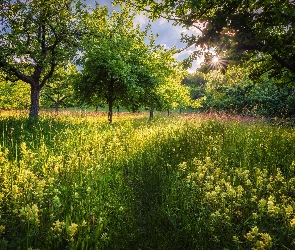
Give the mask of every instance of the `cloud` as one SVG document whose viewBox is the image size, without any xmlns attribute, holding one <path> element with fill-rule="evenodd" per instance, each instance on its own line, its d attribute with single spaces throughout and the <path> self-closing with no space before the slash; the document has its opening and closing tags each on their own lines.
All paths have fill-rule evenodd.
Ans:
<svg viewBox="0 0 295 250">
<path fill-rule="evenodd" d="M 168 47 L 171 47 L 176 46 L 177 48 L 181 48 L 185 45 L 180 41 L 182 28 L 179 26 L 173 26 L 171 20 L 169 23 L 166 19 L 162 18 L 162 19 L 157 20 L 152 23 L 152 32 L 155 34 L 159 34 L 159 36 L 156 41 L 157 43 L 162 44 L 167 44 Z"/>
<path fill-rule="evenodd" d="M 178 61 L 182 61 L 190 56 L 196 49 L 195 47 L 190 47 L 186 49 L 177 54 L 175 57 Z M 196 60 L 192 62 L 192 66 L 188 70 L 189 73 L 193 73 L 197 70 L 196 69 L 200 67 L 202 62 L 203 62 L 204 58 L 201 56 Z"/>
<path fill-rule="evenodd" d="M 137 24 L 139 23 L 140 24 L 140 28 L 141 27 L 145 26 L 144 27 L 149 23 L 149 19 L 145 16 L 142 14 L 138 15 L 137 15 L 134 20 L 134 23 Z"/>
<path fill-rule="evenodd" d="M 194 61 L 193 60 L 192 67 L 188 69 L 188 72 L 191 73 L 195 73 L 197 69 L 201 67 L 201 62 L 202 64 L 203 60 L 199 59 Z"/>
</svg>

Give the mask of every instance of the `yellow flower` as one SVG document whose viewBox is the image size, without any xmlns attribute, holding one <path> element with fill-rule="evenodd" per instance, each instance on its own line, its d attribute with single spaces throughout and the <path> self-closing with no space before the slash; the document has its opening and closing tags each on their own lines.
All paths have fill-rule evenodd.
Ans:
<svg viewBox="0 0 295 250">
<path fill-rule="evenodd" d="M 67 227 L 67 232 L 70 237 L 73 237 L 76 232 L 78 228 L 78 224 L 74 223 L 73 223 Z"/>
<path fill-rule="evenodd" d="M 0 228 L 0 236 L 3 232 L 4 234 L 5 226 L 5 225 L 1 225 Z"/>
<path fill-rule="evenodd" d="M 0 193 L 0 203 L 4 197 L 4 194 L 2 193 Z"/>
<path fill-rule="evenodd" d="M 290 205 L 286 206 L 288 207 L 284 207 L 286 215 L 289 217 L 293 214 L 293 207 Z"/>
<path fill-rule="evenodd" d="M 61 203 L 59 197 L 56 195 L 55 195 L 52 200 L 52 204 L 53 203 L 55 207 L 60 207 L 61 205 Z"/>
<path fill-rule="evenodd" d="M 295 226 L 295 216 L 290 222 L 290 226 L 292 227 Z"/>
<path fill-rule="evenodd" d="M 59 220 L 56 220 L 52 225 L 51 229 L 50 227 L 51 230 L 56 232 L 57 234 L 61 233 L 63 229 L 65 224 L 64 222 L 60 222 Z"/>
<path fill-rule="evenodd" d="M 20 216 L 21 216 L 27 219 L 28 221 L 37 223 L 39 222 L 39 218 L 38 214 L 39 210 L 37 205 L 35 204 L 31 205 L 33 206 L 31 207 L 27 204 L 26 206 L 21 208 L 20 211 Z M 23 220 L 24 222 L 26 221 L 24 220 Z"/>
<path fill-rule="evenodd" d="M 88 223 L 84 220 L 83 219 L 81 226 L 86 226 L 87 224 Z"/>
</svg>

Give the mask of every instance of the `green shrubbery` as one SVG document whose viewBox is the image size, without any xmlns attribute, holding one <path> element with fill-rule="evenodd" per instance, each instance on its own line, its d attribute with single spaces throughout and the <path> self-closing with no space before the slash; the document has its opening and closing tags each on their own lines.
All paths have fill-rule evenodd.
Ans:
<svg viewBox="0 0 295 250">
<path fill-rule="evenodd" d="M 294 249 L 295 217 L 294 187 L 295 181 L 295 128 L 277 127 L 257 122 L 226 117 L 222 119 L 202 116 L 192 116 L 156 117 L 153 122 L 147 122 L 147 116 L 138 115 L 116 116 L 113 125 L 107 124 L 106 117 L 83 115 L 62 115 L 58 116 L 42 115 L 37 122 L 33 122 L 22 116 L 2 116 L 0 122 L 0 249 L 186 249 Z"/>
<path fill-rule="evenodd" d="M 184 84 L 189 85 L 191 92 L 191 97 L 200 101 L 201 106 L 197 110 L 202 112 L 206 111 L 223 112 L 234 114 L 241 114 L 259 117 L 274 117 L 289 118 L 295 116 L 295 92 L 294 86 L 290 83 L 281 82 L 273 77 L 266 73 L 262 75 L 254 80 L 250 77 L 251 68 L 244 68 L 240 66 L 230 66 L 224 74 L 221 70 L 214 70 L 207 73 L 206 74 L 198 73 L 189 76 L 184 80 Z"/>
</svg>

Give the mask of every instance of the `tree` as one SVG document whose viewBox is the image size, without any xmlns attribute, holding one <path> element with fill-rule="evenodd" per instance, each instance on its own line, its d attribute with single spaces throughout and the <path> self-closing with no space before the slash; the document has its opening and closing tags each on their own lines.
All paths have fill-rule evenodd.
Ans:
<svg viewBox="0 0 295 250">
<path fill-rule="evenodd" d="M 80 84 L 76 84 L 78 92 L 85 101 L 89 103 L 94 99 L 104 101 L 108 104 L 108 117 L 109 123 L 112 123 L 112 110 L 114 105 L 126 102 L 131 92 L 135 94 L 138 87 L 136 84 L 136 75 L 131 73 L 138 64 L 138 59 L 133 64 L 132 59 L 137 58 L 147 51 L 147 47 L 144 43 L 146 32 L 141 32 L 139 27 L 133 28 L 133 16 L 129 14 L 128 10 L 120 12 L 111 11 L 113 12 L 108 18 L 108 8 L 100 8 L 98 4 L 88 18 L 88 25 L 89 33 L 86 37 L 85 51 L 84 60 L 82 64 L 83 69 Z"/>
<path fill-rule="evenodd" d="M 180 66 L 173 57 L 175 53 L 175 49 L 168 50 L 161 46 L 154 45 L 154 38 L 152 34 L 149 34 L 149 26 L 145 29 L 141 31 L 139 26 L 135 27 L 133 22 L 134 14 L 130 12 L 130 9 L 125 9 L 120 12 L 113 11 L 107 18 L 107 8 L 101 8 L 97 5 L 90 15 L 88 21 L 91 36 L 86 37 L 85 53 L 84 57 L 82 75 L 76 90 L 86 102 L 90 103 L 94 100 L 108 103 L 108 119 L 110 124 L 112 121 L 112 110 L 115 105 L 121 105 L 133 111 L 137 110 L 140 107 L 148 105 L 151 110 L 160 106 L 161 99 L 157 92 L 157 87 L 167 83 L 167 79 L 180 70 Z"/>
<path fill-rule="evenodd" d="M 174 0 L 153 1 L 145 0 L 133 0 L 119 1 L 116 2 L 124 2 L 132 5 L 141 10 L 145 10 L 152 19 L 163 17 L 174 20 L 176 24 L 180 24 L 188 28 L 193 27 L 200 31 L 200 35 L 184 36 L 182 40 L 186 41 L 188 46 L 196 45 L 197 49 L 190 59 L 193 59 L 201 54 L 212 53 L 207 49 L 214 48 L 218 54 L 226 55 L 228 60 L 236 60 L 246 55 L 268 54 L 272 60 L 272 67 L 277 69 L 282 72 L 286 69 L 292 73 L 293 81 L 295 78 L 295 52 L 294 48 L 295 40 L 294 28 L 295 16 L 295 2 L 287 0 L 241 0 L 216 0 L 200 1 L 190 0 L 186 1 Z"/>
<path fill-rule="evenodd" d="M 252 105 L 257 105 L 250 102 L 249 95 L 254 86 L 253 82 L 249 79 L 248 72 L 244 68 L 240 67 L 233 66 L 229 67 L 225 74 L 220 70 L 211 71 L 205 75 L 206 85 L 206 99 L 203 104 L 205 109 L 208 109 L 216 111 L 223 111 L 240 114 L 244 112 L 252 109 Z"/>
<path fill-rule="evenodd" d="M 0 66 L 10 80 L 21 80 L 29 84 L 31 93 L 30 117 L 34 118 L 38 116 L 40 93 L 41 90 L 52 76 L 56 67 L 62 65 L 70 60 L 75 56 L 80 34 L 80 22 L 83 12 L 83 7 L 80 0 L 28 0 L 10 1 L 2 1 L 0 12 L 0 21 L 1 25 L 0 38 Z"/>
<path fill-rule="evenodd" d="M 204 78 L 204 74 L 198 71 L 193 74 L 190 74 L 186 76 L 183 80 L 183 84 L 189 87 L 190 95 L 192 100 L 195 100 L 200 98 L 204 96 L 205 94 L 205 84 L 206 82 Z"/>
<path fill-rule="evenodd" d="M 73 100 L 74 94 L 74 88 L 73 86 L 77 76 L 78 76 L 78 70 L 76 66 L 70 63 L 66 66 L 57 68 L 54 73 L 52 77 L 48 80 L 48 84 L 44 87 L 44 94 L 45 96 L 44 101 L 51 103 L 53 102 L 55 107 L 55 112 L 58 113 L 59 107 L 60 105 L 64 103 L 72 97 L 72 104 L 76 102 Z"/>
<path fill-rule="evenodd" d="M 188 88 L 181 83 L 186 73 L 181 63 L 176 60 L 174 56 L 177 52 L 175 48 L 168 49 L 162 46 L 156 46 L 152 48 L 151 47 L 145 63 L 146 71 L 141 71 L 141 75 L 139 84 L 143 90 L 137 97 L 137 103 L 141 106 L 148 107 L 150 111 L 150 120 L 153 120 L 153 110 L 170 110 L 175 108 L 188 106 L 190 99 Z"/>
<path fill-rule="evenodd" d="M 165 82 L 166 80 L 165 84 L 162 84 L 158 86 L 156 90 L 157 94 L 160 98 L 160 102 L 161 106 L 156 108 L 162 110 L 166 110 L 168 111 L 173 110 L 178 108 L 180 109 L 185 108 L 190 105 L 191 101 L 190 95 L 188 87 L 182 84 L 182 78 L 178 75 L 171 75 L 167 77 L 166 76 Z"/>
</svg>

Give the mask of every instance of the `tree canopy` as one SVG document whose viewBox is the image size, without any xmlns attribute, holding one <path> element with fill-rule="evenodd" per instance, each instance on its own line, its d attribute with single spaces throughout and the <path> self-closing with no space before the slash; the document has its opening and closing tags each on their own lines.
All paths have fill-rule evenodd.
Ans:
<svg viewBox="0 0 295 250">
<path fill-rule="evenodd" d="M 174 20 L 176 24 L 195 28 L 199 31 L 199 35 L 195 34 L 191 36 L 184 36 L 182 40 L 186 41 L 188 46 L 196 46 L 196 50 L 191 59 L 202 54 L 210 54 L 209 48 L 215 48 L 215 52 L 227 60 L 239 60 L 245 56 L 261 54 L 266 54 L 270 56 L 271 62 L 271 70 L 275 70 L 281 74 L 284 74 L 286 70 L 291 72 L 294 81 L 295 75 L 295 52 L 294 48 L 295 40 L 294 28 L 295 14 L 295 2 L 287 0 L 274 0 L 270 1 L 260 0 L 217 0 L 199 1 L 191 0 L 185 1 L 165 0 L 161 1 L 137 0 L 116 1 L 119 2 L 124 2 L 146 12 L 151 18 L 155 19 L 161 17 Z M 259 59 L 263 60 L 264 56 Z"/>
</svg>

